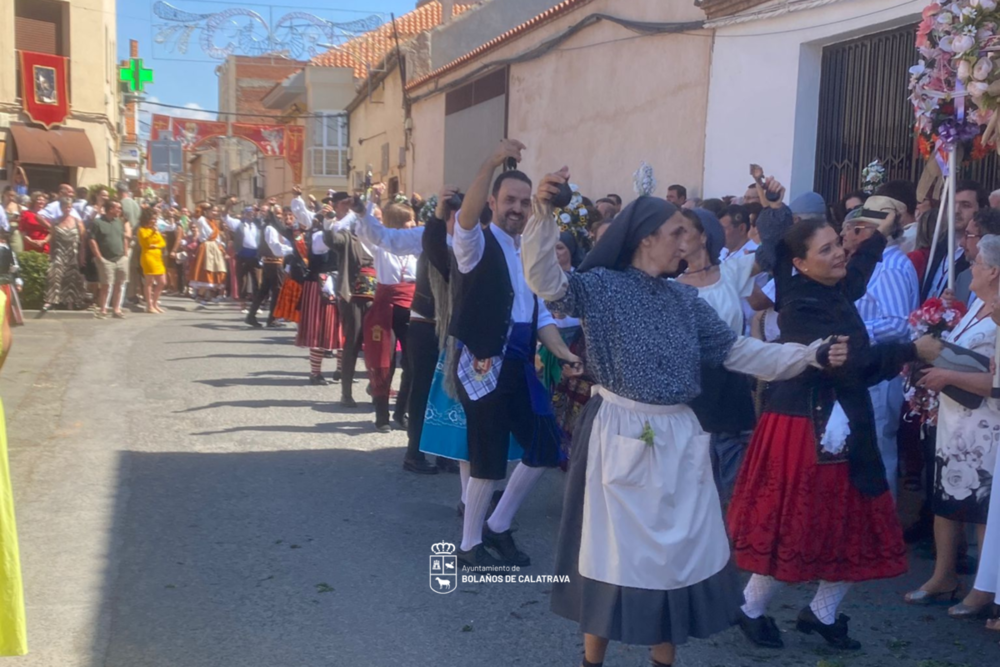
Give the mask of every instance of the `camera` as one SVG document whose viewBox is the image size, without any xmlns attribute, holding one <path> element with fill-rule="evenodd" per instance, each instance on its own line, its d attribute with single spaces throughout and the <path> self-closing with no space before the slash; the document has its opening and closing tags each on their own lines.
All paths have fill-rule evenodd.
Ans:
<svg viewBox="0 0 1000 667">
<path fill-rule="evenodd" d="M 553 198 L 551 202 L 552 207 L 557 208 L 563 208 L 569 205 L 573 196 L 572 190 L 567 183 L 562 183 L 558 185 L 559 191 Z M 517 161 L 512 157 L 508 157 L 504 162 L 504 167 L 505 171 L 517 170 Z"/>
<path fill-rule="evenodd" d="M 449 211 L 455 212 L 460 209 L 464 200 L 464 194 L 459 192 L 450 196 L 445 202 L 445 204 Z"/>
</svg>

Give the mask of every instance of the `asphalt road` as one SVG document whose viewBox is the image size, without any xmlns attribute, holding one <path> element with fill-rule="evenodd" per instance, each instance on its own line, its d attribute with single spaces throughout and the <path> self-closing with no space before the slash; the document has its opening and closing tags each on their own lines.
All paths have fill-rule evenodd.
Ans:
<svg viewBox="0 0 1000 667">
<path fill-rule="evenodd" d="M 417 476 L 401 470 L 405 434 L 376 435 L 370 404 L 349 412 L 338 407 L 339 388 L 306 386 L 307 360 L 292 344 L 292 331 L 249 330 L 230 305 L 197 310 L 190 301 L 172 300 L 167 316 L 134 314 L 124 321 L 49 317 L 15 330 L 15 345 L 0 378 L 0 394 L 5 402 L 26 589 L 31 654 L 10 663 L 30 667 L 456 667 L 511 664 L 577 667 L 581 643 L 574 625 L 548 612 L 548 584 L 459 584 L 456 592 L 440 596 L 428 588 L 430 545 L 460 539 L 457 475 Z M 999 638 L 976 623 L 949 621 L 943 609 L 904 606 L 900 596 L 925 578 L 930 562 L 914 557 L 912 573 L 900 579 L 857 586 L 843 606 L 865 650 L 844 656 L 831 652 L 817 638 L 800 636 L 791 629 L 798 609 L 809 600 L 809 586 L 786 592 L 773 607 L 788 646 L 783 652 L 751 648 L 735 630 L 681 647 L 679 665 L 694 667 L 770 665 L 840 667 L 974 667 L 1000 664 Z M 517 539 L 535 562 L 524 574 L 549 574 L 561 500 L 562 472 L 548 472 L 519 515 Z M 639 667 L 646 664 L 644 648 L 612 646 L 607 667 Z"/>
</svg>

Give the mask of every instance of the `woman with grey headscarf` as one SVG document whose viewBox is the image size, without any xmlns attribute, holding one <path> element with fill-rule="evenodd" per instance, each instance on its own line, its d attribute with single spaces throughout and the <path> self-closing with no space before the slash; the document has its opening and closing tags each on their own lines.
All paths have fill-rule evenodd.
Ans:
<svg viewBox="0 0 1000 667">
<path fill-rule="evenodd" d="M 717 217 L 705 209 L 683 210 L 685 230 L 684 257 L 686 268 L 677 280 L 698 289 L 698 296 L 710 305 L 724 322 L 739 336 L 745 331 L 742 300 L 750 296 L 755 284 L 753 277 L 760 272 L 754 254 L 744 254 L 720 263 L 719 257 L 725 241 L 725 233 Z M 755 414 L 750 381 L 746 376 L 718 367 L 702 365 L 701 394 L 689 403 L 704 430 L 711 435 L 711 456 L 714 476 L 722 504 L 727 506 L 755 423 Z"/>
<path fill-rule="evenodd" d="M 527 284 L 556 313 L 580 318 L 585 333 L 588 369 L 598 384 L 575 429 L 555 565 L 559 581 L 552 590 L 552 611 L 579 623 L 584 636 L 584 667 L 600 667 L 610 640 L 650 647 L 653 667 L 674 663 L 674 645 L 720 632 L 737 622 L 741 597 L 716 489 L 711 478 L 708 438 L 687 403 L 699 393 L 701 363 L 766 377 L 794 377 L 810 366 L 845 362 L 846 345 L 824 346 L 820 340 L 810 345 L 773 345 L 738 337 L 698 295 L 694 288 L 665 278 L 678 270 L 685 234 L 683 214 L 667 201 L 644 195 L 623 209 L 577 271 L 567 275 L 558 265 L 555 249 L 559 230 L 551 210 L 551 199 L 570 175 L 566 169 L 542 180 L 521 242 Z"/>
</svg>

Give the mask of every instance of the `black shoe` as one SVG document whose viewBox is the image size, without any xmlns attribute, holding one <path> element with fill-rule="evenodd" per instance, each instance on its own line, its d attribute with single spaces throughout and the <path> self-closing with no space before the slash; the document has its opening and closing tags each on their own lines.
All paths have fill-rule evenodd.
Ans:
<svg viewBox="0 0 1000 667">
<path fill-rule="evenodd" d="M 386 434 L 391 433 L 392 429 L 389 423 L 383 423 L 375 422 L 375 428 L 376 432 Z"/>
<path fill-rule="evenodd" d="M 482 542 L 468 551 L 456 550 L 456 555 L 461 567 L 467 566 L 472 567 L 480 567 L 484 566 L 495 567 L 499 567 L 504 564 L 495 558 L 487 549 Z"/>
<path fill-rule="evenodd" d="M 342 377 L 342 373 L 340 369 L 333 371 L 332 377 L 333 381 L 337 382 L 341 381 Z"/>
<path fill-rule="evenodd" d="M 281 322 L 273 321 L 267 323 L 266 327 L 272 329 L 279 328 L 284 328 L 285 324 Z"/>
<path fill-rule="evenodd" d="M 331 350 L 326 350 L 324 353 L 324 357 L 328 359 L 332 359 L 335 358 L 335 351 Z"/>
<path fill-rule="evenodd" d="M 456 460 L 438 456 L 436 460 L 436 465 L 439 471 L 444 473 L 457 474 L 459 473 L 459 466 Z"/>
<path fill-rule="evenodd" d="M 400 415 L 393 415 L 393 421 L 397 428 L 404 431 L 408 430 L 408 417 L 404 414 Z"/>
<path fill-rule="evenodd" d="M 439 473 L 438 468 L 430 463 L 425 459 L 408 459 L 404 458 L 403 468 L 407 471 L 418 474 L 427 475 L 435 475 Z"/>
<path fill-rule="evenodd" d="M 807 606 L 799 613 L 796 624 L 796 629 L 805 634 L 817 633 L 824 638 L 829 645 L 842 650 L 857 650 L 861 649 L 861 643 L 848 636 L 848 625 L 849 617 L 843 614 L 839 615 L 835 623 L 831 625 L 823 624 L 815 615 L 811 608 Z"/>
<path fill-rule="evenodd" d="M 521 567 L 525 567 L 531 564 L 530 557 L 526 554 L 517 548 L 512 537 L 512 531 L 509 529 L 503 532 L 499 533 L 494 532 L 489 528 L 488 524 L 484 524 L 483 535 L 483 543 L 488 547 L 499 553 L 505 565 L 513 565 Z"/>
<path fill-rule="evenodd" d="M 737 623 L 744 635 L 755 645 L 766 648 L 779 649 L 784 647 L 780 632 L 773 618 L 764 614 L 754 620 L 741 610 Z"/>
<path fill-rule="evenodd" d="M 340 401 L 340 406 L 347 408 L 357 408 L 358 405 L 351 395 L 343 395 Z"/>
<path fill-rule="evenodd" d="M 330 384 L 320 373 L 315 375 L 310 375 L 309 380 L 310 385 L 317 385 L 324 386 Z"/>
<path fill-rule="evenodd" d="M 52 305 L 43 305 L 41 309 L 38 312 L 35 317 L 36 319 L 40 319 L 46 315 L 52 309 Z"/>
<path fill-rule="evenodd" d="M 262 325 L 255 319 L 257 318 L 252 318 L 248 316 L 245 320 L 245 324 L 257 329 L 262 328 Z"/>
</svg>

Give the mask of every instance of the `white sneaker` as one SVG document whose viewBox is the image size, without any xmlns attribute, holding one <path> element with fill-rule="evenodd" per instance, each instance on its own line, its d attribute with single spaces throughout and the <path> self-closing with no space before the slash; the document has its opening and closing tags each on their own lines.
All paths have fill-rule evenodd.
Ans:
<svg viewBox="0 0 1000 667">
<path fill-rule="evenodd" d="M 248 308 L 244 308 L 241 310 L 241 314 L 245 314 L 243 315 L 249 314 L 249 310 Z"/>
</svg>

